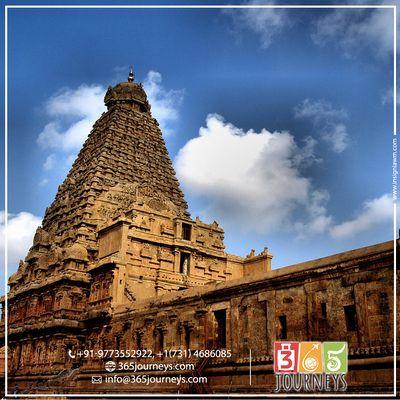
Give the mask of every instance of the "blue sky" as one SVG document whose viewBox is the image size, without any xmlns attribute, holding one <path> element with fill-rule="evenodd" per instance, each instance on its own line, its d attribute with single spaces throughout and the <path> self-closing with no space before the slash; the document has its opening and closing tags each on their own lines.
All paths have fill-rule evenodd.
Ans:
<svg viewBox="0 0 400 400">
<path fill-rule="evenodd" d="M 9 206 L 11 233 L 10 271 L 15 271 L 16 259 L 24 257 L 34 229 L 53 198 L 89 129 L 101 110 L 104 91 L 108 86 L 126 78 L 128 66 L 134 64 L 136 80 L 143 81 L 153 104 L 153 114 L 160 119 L 168 149 L 173 160 L 193 218 L 198 215 L 206 221 L 218 220 L 224 229 L 227 252 L 244 255 L 254 247 L 257 253 L 267 246 L 274 255 L 274 268 L 390 239 L 392 234 L 391 197 L 391 158 L 393 121 L 392 10 L 181 10 L 99 10 L 11 9 L 9 13 Z"/>
</svg>

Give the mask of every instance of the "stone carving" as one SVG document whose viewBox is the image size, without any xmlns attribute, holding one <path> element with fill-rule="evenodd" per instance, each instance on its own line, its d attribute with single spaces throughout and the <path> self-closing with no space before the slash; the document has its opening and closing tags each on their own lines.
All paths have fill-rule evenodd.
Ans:
<svg viewBox="0 0 400 400">
<path fill-rule="evenodd" d="M 172 253 L 165 249 L 161 247 L 158 247 L 157 253 L 157 257 L 159 261 L 167 261 L 172 262 L 174 261 L 174 257 Z"/>
<path fill-rule="evenodd" d="M 160 233 L 163 234 L 171 236 L 174 236 L 174 231 L 173 227 L 168 226 L 167 224 L 161 223 L 160 226 Z"/>
<path fill-rule="evenodd" d="M 137 299 L 136 298 L 129 282 L 127 282 L 125 288 L 125 294 L 131 302 L 133 302 Z"/>
<path fill-rule="evenodd" d="M 88 255 L 87 250 L 83 245 L 78 243 L 74 243 L 73 245 L 64 249 L 63 258 L 66 260 L 70 259 L 78 261 L 88 261 Z"/>
<path fill-rule="evenodd" d="M 99 215 L 103 218 L 107 220 L 113 220 L 115 219 L 122 214 L 123 210 L 121 207 L 118 207 L 118 208 L 102 205 L 101 205 L 98 210 Z"/>
<path fill-rule="evenodd" d="M 245 257 L 247 258 L 251 258 L 255 256 L 255 250 L 253 249 L 251 249 L 250 253 Z"/>
<path fill-rule="evenodd" d="M 152 254 L 151 249 L 149 244 L 145 243 L 142 248 L 141 252 L 141 256 L 144 258 L 152 258 Z"/>
<path fill-rule="evenodd" d="M 129 206 L 133 204 L 136 199 L 133 195 L 129 194 L 121 193 L 109 193 L 106 198 L 108 200 L 118 204 L 122 209 L 126 209 L 130 207 Z"/>
<path fill-rule="evenodd" d="M 133 82 L 123 82 L 113 87 L 109 87 L 105 95 L 104 102 L 109 109 L 117 104 L 126 104 L 130 105 L 134 109 L 136 109 L 146 113 L 150 113 L 150 105 L 147 100 L 147 96 L 143 88 L 140 84 Z"/>
<path fill-rule="evenodd" d="M 148 185 L 142 185 L 138 187 L 138 195 L 141 196 L 146 197 L 150 197 L 150 198 L 154 196 L 156 192 L 154 188 Z"/>
<path fill-rule="evenodd" d="M 199 232 L 196 238 L 196 241 L 203 244 L 205 243 L 205 235 L 201 232 Z"/>
<path fill-rule="evenodd" d="M 155 198 L 151 199 L 149 199 L 146 204 L 151 208 L 157 211 L 169 210 L 166 204 L 160 200 Z"/>
<path fill-rule="evenodd" d="M 34 247 L 35 246 L 39 244 L 44 245 L 48 245 L 49 243 L 49 234 L 43 228 L 39 227 L 38 227 L 34 236 L 33 243 Z"/>
</svg>

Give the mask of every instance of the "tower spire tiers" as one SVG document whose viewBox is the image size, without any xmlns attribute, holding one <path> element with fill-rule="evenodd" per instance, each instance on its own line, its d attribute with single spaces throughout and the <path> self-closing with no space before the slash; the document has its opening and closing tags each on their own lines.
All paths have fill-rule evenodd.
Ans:
<svg viewBox="0 0 400 400">
<path fill-rule="evenodd" d="M 96 122 L 63 183 L 59 187 L 55 200 L 46 210 L 42 225 L 37 231 L 33 244 L 15 276 L 10 279 L 11 297 L 27 290 L 29 284 L 44 283 L 56 277 L 61 279 L 60 271 L 70 274 L 67 279 L 77 279 L 85 289 L 79 290 L 79 297 L 87 298 L 87 286 L 91 281 L 93 292 L 103 288 L 103 280 L 109 283 L 115 278 L 123 293 L 114 294 L 118 302 L 126 296 L 132 301 L 144 296 L 151 296 L 185 287 L 205 284 L 209 279 L 224 280 L 233 273 L 226 271 L 226 257 L 224 252 L 223 231 L 216 222 L 210 225 L 191 219 L 158 123 L 151 115 L 146 93 L 142 85 L 134 81 L 132 68 L 128 80 L 108 89 L 104 99 L 108 109 Z M 190 261 L 190 250 L 196 248 L 201 254 L 202 266 L 196 272 L 195 258 Z M 123 286 L 122 276 L 138 277 L 146 276 L 145 288 L 135 279 Z M 220 265 L 207 275 L 204 270 L 211 261 Z M 181 274 L 194 276 L 192 280 L 182 280 Z M 99 272 L 106 264 L 108 269 L 107 276 Z M 155 262 L 159 267 L 160 273 L 153 274 Z M 108 296 L 114 284 L 101 294 Z M 121 268 L 121 277 L 111 271 Z M 97 299 L 100 294 L 96 292 L 88 297 Z M 184 254 L 179 256 L 180 245 Z"/>
<path fill-rule="evenodd" d="M 152 117 L 146 93 L 142 85 L 133 81 L 134 77 L 133 68 L 131 68 L 128 80 L 108 88 L 104 101 L 108 109 L 95 123 L 92 130 L 64 182 L 59 188 L 56 198 L 46 212 L 43 222 L 43 228 L 58 235 L 73 231 L 84 221 L 97 225 L 105 218 L 118 216 L 121 206 L 116 204 L 96 204 L 102 196 L 113 197 L 108 191 L 115 187 L 127 192 L 123 194 L 125 202 L 130 204 L 140 192 L 146 192 L 169 204 L 176 209 L 177 215 L 188 215 L 186 203 L 170 159 L 157 121 Z"/>
</svg>

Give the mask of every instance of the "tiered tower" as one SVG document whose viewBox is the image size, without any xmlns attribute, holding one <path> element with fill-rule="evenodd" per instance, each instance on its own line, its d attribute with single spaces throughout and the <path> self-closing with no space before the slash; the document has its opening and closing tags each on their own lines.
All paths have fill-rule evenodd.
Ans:
<svg viewBox="0 0 400 400">
<path fill-rule="evenodd" d="M 74 362 L 67 357 L 67 351 L 81 346 L 91 325 L 109 320 L 115 311 L 144 299 L 169 292 L 243 276 L 245 270 L 268 269 L 271 256 L 264 256 L 252 264 L 224 252 L 224 233 L 217 223 L 207 224 L 191 219 L 157 122 L 152 116 L 146 94 L 141 84 L 134 82 L 132 69 L 128 80 L 108 89 L 104 99 L 108 110 L 96 122 L 63 184 L 59 188 L 54 201 L 46 211 L 42 226 L 37 229 L 31 249 L 17 271 L 9 280 L 9 327 L 10 373 L 17 375 L 56 373 Z"/>
</svg>

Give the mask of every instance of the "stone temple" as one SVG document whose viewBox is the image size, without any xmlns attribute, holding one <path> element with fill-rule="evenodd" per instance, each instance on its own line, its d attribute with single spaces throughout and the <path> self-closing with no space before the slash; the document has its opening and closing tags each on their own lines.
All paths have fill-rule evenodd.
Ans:
<svg viewBox="0 0 400 400">
<path fill-rule="evenodd" d="M 190 217 L 158 124 L 151 114 L 151 108 L 142 85 L 135 82 L 132 70 L 128 80 L 108 89 L 104 99 L 107 110 L 96 122 L 53 202 L 46 210 L 42 225 L 37 230 L 29 252 L 9 280 L 8 307 L 8 393 L 138 393 L 143 392 L 188 393 L 272 393 L 275 387 L 273 367 L 273 345 L 275 340 L 318 341 L 347 341 L 349 348 L 348 392 L 390 392 L 393 388 L 394 347 L 393 342 L 393 270 L 394 242 L 386 242 L 278 269 L 271 270 L 272 256 L 266 247 L 259 255 L 252 252 L 245 258 L 225 253 L 224 232 L 217 222 L 208 224 Z M 106 349 L 163 351 L 173 349 L 230 349 L 232 356 L 194 358 L 186 353 L 184 360 L 193 362 L 194 370 L 178 372 L 184 376 L 206 376 L 208 382 L 175 384 L 166 382 L 146 386 L 136 383 L 117 385 L 106 381 L 107 375 L 126 374 L 122 371 L 109 372 L 103 368 L 106 361 L 118 360 L 112 354 L 101 358 L 83 356 L 83 350 L 97 351 Z M 167 371 L 151 371 L 147 373 L 159 377 L 176 374 Z M 5 343 L 4 300 L 0 336 Z M 159 363 L 171 362 L 163 356 L 156 356 Z M 93 383 L 93 374 L 103 382 Z M 250 357 L 252 362 L 251 379 L 249 383 Z"/>
</svg>

